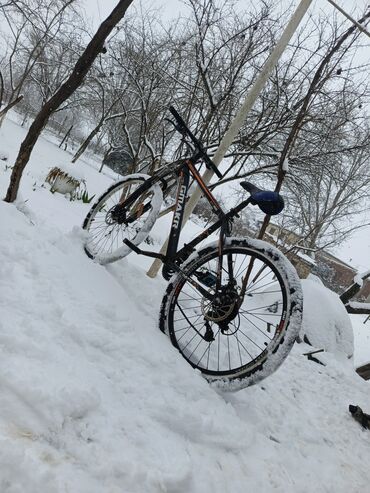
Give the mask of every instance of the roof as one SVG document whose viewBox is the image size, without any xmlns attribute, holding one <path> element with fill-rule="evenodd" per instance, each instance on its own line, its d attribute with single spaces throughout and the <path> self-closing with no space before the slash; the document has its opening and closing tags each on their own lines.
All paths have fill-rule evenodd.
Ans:
<svg viewBox="0 0 370 493">
<path fill-rule="evenodd" d="M 359 271 L 347 263 L 325 250 L 320 250 L 315 254 L 324 256 L 328 258 L 334 262 L 339 264 L 350 269 L 355 273 Z M 296 236 L 296 237 L 300 238 L 300 235 L 288 229 L 270 221 L 270 225 L 277 227 L 281 229 L 286 232 Z M 304 250 L 304 248 L 302 245 L 302 250 Z M 270 236 L 274 236 L 272 235 L 270 234 Z"/>
</svg>

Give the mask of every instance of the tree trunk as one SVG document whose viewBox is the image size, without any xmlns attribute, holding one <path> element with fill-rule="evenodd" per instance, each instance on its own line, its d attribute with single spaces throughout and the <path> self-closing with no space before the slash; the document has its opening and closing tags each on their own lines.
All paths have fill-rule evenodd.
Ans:
<svg viewBox="0 0 370 493">
<path fill-rule="evenodd" d="M 23 95 L 21 95 L 7 105 L 1 110 L 0 111 L 0 128 L 2 124 L 8 111 L 17 104 L 23 99 Z"/>
<path fill-rule="evenodd" d="M 113 148 L 113 147 L 110 143 L 109 146 L 105 153 L 104 154 L 101 166 L 100 165 L 99 173 L 101 173 L 104 166 L 104 164 L 105 160 Z"/>
<path fill-rule="evenodd" d="M 93 139 L 99 132 L 104 122 L 104 118 L 102 119 L 101 119 L 99 123 L 91 132 L 85 140 L 81 145 L 73 157 L 72 161 L 70 162 L 74 163 L 78 160 L 85 151 Z"/>
<path fill-rule="evenodd" d="M 58 147 L 61 148 L 64 142 L 65 143 L 66 143 L 65 149 L 66 151 L 67 141 L 72 130 L 74 126 L 73 123 L 69 128 L 65 135 L 64 136 Z"/>
<path fill-rule="evenodd" d="M 58 90 L 42 107 L 32 124 L 21 146 L 11 175 L 10 182 L 5 199 L 6 202 L 12 202 L 16 199 L 22 174 L 40 134 L 52 113 L 65 101 L 70 97 L 73 93 L 82 83 L 91 66 L 100 52 L 104 52 L 104 43 L 115 26 L 123 17 L 127 9 L 133 0 L 120 0 L 117 5 L 106 19 L 100 26 L 95 34 L 78 60 L 71 74 L 67 80 Z"/>
<path fill-rule="evenodd" d="M 27 110 L 25 110 L 23 117 L 23 119 L 21 123 L 21 127 L 24 127 L 28 119 L 29 115 L 29 114 Z"/>
</svg>

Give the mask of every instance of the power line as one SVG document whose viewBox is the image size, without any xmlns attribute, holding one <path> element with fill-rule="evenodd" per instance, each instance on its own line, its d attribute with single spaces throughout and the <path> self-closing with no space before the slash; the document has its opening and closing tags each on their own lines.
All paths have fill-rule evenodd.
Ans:
<svg viewBox="0 0 370 493">
<path fill-rule="evenodd" d="M 370 38 L 370 33 L 358 22 L 351 16 L 332 0 L 326 0 L 338 10 L 354 24 L 365 34 Z"/>
</svg>

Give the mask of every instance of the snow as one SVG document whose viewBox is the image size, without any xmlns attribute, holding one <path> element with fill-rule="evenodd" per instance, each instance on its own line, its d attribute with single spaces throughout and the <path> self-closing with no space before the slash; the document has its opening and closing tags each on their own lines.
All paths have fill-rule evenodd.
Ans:
<svg viewBox="0 0 370 493">
<path fill-rule="evenodd" d="M 363 285 L 363 279 L 361 275 L 360 274 L 356 274 L 354 277 L 353 282 L 357 284 L 358 286 L 362 287 Z"/>
<path fill-rule="evenodd" d="M 352 308 L 357 309 L 363 309 L 370 310 L 370 303 L 358 302 L 351 301 L 347 304 Z"/>
<path fill-rule="evenodd" d="M 316 263 L 315 259 L 310 256 L 299 250 L 296 253 L 296 255 L 304 260 L 309 264 L 311 264 L 311 266 L 315 266 L 316 264 Z"/>
<path fill-rule="evenodd" d="M 339 357 L 352 358 L 354 351 L 353 332 L 349 316 L 343 304 L 340 300 L 338 295 L 311 279 L 302 280 L 304 298 L 304 306 L 303 321 L 300 336 L 303 341 L 304 335 L 315 348 L 323 349 Z"/>
<path fill-rule="evenodd" d="M 0 160 L 4 161 L 8 161 L 9 157 L 8 153 L 4 151 L 0 148 Z"/>
<path fill-rule="evenodd" d="M 301 355 L 313 349 L 305 344 L 296 345 L 279 370 L 262 382 L 236 393 L 217 392 L 181 358 L 158 328 L 158 310 L 167 284 L 161 277 L 150 281 L 144 273 L 151 261 L 134 255 L 104 267 L 89 260 L 83 251 L 80 224 L 91 206 L 49 192 L 42 185 L 51 161 L 63 163 L 69 156 L 43 137 L 38 143 L 21 184 L 20 197 L 15 205 L 0 202 L 0 376 L 0 491 L 6 493 L 119 493 L 165 492 L 172 493 L 243 493 L 250 491 L 295 493 L 306 492 L 368 493 L 370 478 L 370 437 L 348 413 L 348 404 L 360 405 L 365 413 L 370 411 L 370 385 L 354 372 L 352 360 L 346 358 L 351 346 L 350 331 L 337 299 L 315 282 L 307 281 L 302 286 L 311 310 L 304 310 L 305 330 L 318 336 L 321 327 L 333 327 L 336 338 L 325 336 L 330 352 L 325 353 L 325 366 L 319 365 Z M 91 160 L 83 160 L 89 194 L 99 194 L 113 182 L 115 174 L 97 174 L 99 165 Z M 6 148 L 12 164 L 25 130 L 7 119 L 2 130 L 0 146 Z M 163 239 L 167 218 L 162 218 L 152 235 L 158 248 Z M 3 197 L 11 174 L 3 163 L 0 167 L 0 190 Z M 185 235 L 194 234 L 196 227 L 189 222 Z"/>
<path fill-rule="evenodd" d="M 363 285 L 363 281 L 368 278 L 370 277 L 370 270 L 367 270 L 367 271 L 360 273 L 356 274 L 356 275 L 354 278 L 354 283 L 358 284 L 361 288 Z"/>
<path fill-rule="evenodd" d="M 358 367 L 370 362 L 370 319 L 365 323 L 368 316 L 366 315 L 359 315 L 351 314 L 350 316 L 354 332 L 355 351 L 354 358 L 355 367 Z"/>
</svg>

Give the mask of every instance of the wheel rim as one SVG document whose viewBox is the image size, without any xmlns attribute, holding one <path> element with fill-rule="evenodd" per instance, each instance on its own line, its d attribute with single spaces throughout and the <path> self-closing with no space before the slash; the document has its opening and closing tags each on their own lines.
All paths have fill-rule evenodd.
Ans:
<svg viewBox="0 0 370 493">
<path fill-rule="evenodd" d="M 271 352 L 275 351 L 280 342 L 286 322 L 287 304 L 287 296 L 284 282 L 279 272 L 269 259 L 254 251 L 246 248 L 236 248 L 224 251 L 223 273 L 222 282 L 227 285 L 228 274 L 225 268 L 227 257 L 231 258 L 237 285 L 233 288 L 235 292 L 240 293 L 242 280 L 253 258 L 253 263 L 244 299 L 239 309 L 232 310 L 232 297 L 226 298 L 224 303 L 218 299 L 217 311 L 212 301 L 206 299 L 183 277 L 174 288 L 174 293 L 169 306 L 169 334 L 173 343 L 192 366 L 211 376 L 237 376 L 247 370 L 257 370 Z M 214 251 L 203 260 L 199 261 L 189 268 L 188 275 L 199 282 L 199 271 L 208 271 L 208 277 L 217 267 L 217 252 Z M 208 290 L 212 294 L 212 287 Z"/>
<path fill-rule="evenodd" d="M 149 204 L 154 194 L 154 190 L 148 190 L 125 210 L 120 214 L 113 215 L 118 205 L 123 203 L 137 188 L 143 184 L 144 179 L 134 179 L 123 183 L 121 187 L 113 187 L 94 208 L 88 218 L 85 228 L 89 233 L 85 246 L 86 250 L 94 257 L 115 254 L 113 253 L 123 246 L 123 240 L 127 239 L 134 242 L 135 238 L 143 228 L 152 210 L 152 206 L 144 210 L 145 205 Z M 129 218 L 128 222 L 125 218 Z"/>
</svg>

